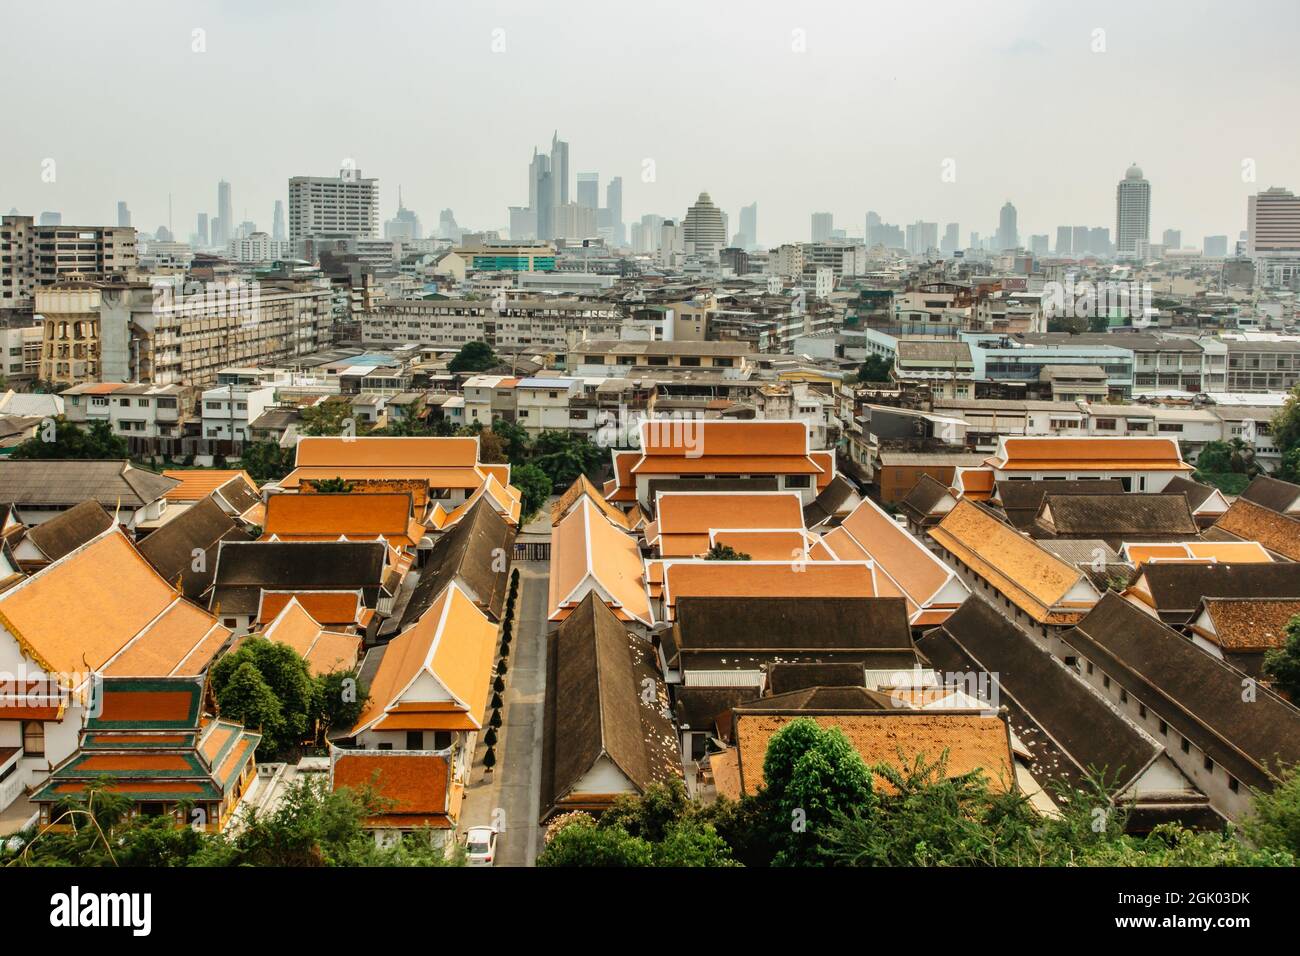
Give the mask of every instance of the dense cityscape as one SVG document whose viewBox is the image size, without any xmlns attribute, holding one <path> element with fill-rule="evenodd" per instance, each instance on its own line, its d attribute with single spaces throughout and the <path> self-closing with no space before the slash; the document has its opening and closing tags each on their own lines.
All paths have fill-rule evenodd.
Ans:
<svg viewBox="0 0 1300 956">
<path fill-rule="evenodd" d="M 762 180 L 702 149 L 660 189 L 670 163 L 565 127 L 586 77 L 553 75 L 567 95 L 512 116 L 508 134 L 446 128 L 447 145 L 492 166 L 473 186 L 419 173 L 377 137 L 343 159 L 310 137 L 309 160 L 259 159 L 253 139 L 174 176 L 86 187 L 80 158 L 6 149 L 0 187 L 0 709 L 0 868 L 275 868 L 1295 867 L 1300 839 L 1300 166 L 1248 142 L 1220 178 L 1189 184 L 1164 141 L 1128 133 L 1122 154 L 1079 137 L 1068 181 L 987 176 L 978 148 L 1032 150 L 1033 110 L 990 115 L 987 147 L 930 151 L 891 140 L 940 190 L 914 197 L 857 169 L 879 198 L 865 203 L 792 170 Z M 86 878 L 50 901 L 52 926 L 117 926 Z M 1242 899 L 1169 914 L 1173 928 L 1250 927 Z M 498 10 L 505 27 L 474 27 L 474 41 L 504 64 L 532 35 Z M 816 30 L 776 21 L 777 41 L 816 70 Z M 1154 904 L 1109 882 L 1106 926 Z M 177 29 L 195 57 L 226 41 L 217 26 Z M 1124 32 L 1093 28 L 1068 41 L 1103 56 Z M 996 48 L 1007 61 L 1040 57 L 1043 35 Z M 250 106 L 249 136 L 293 136 Z M 807 125 L 805 149 L 832 152 L 836 136 Z"/>
</svg>

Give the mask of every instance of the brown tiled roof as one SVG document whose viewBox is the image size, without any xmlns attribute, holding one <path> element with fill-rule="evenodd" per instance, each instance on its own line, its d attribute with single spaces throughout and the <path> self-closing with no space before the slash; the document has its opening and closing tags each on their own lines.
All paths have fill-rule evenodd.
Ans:
<svg viewBox="0 0 1300 956">
<path fill-rule="evenodd" d="M 1300 561 L 1300 520 L 1278 513 L 1244 498 L 1238 498 L 1218 520 L 1213 527 L 1228 532 L 1240 539 L 1257 541 L 1273 552 L 1294 561 Z"/>
<path fill-rule="evenodd" d="M 113 522 L 112 516 L 96 500 L 88 499 L 57 516 L 30 529 L 27 533 L 27 539 L 35 545 L 49 561 L 57 560 L 109 528 Z"/>
<path fill-rule="evenodd" d="M 1029 772 L 1042 784 L 1057 779 L 1079 788 L 1087 785 L 1089 771 L 1100 772 L 1113 796 L 1125 791 L 1162 751 L 1159 745 L 1124 719 L 1036 641 L 979 597 L 974 595 L 942 625 L 922 635 L 917 647 L 941 673 L 985 675 L 999 705 L 1007 707 L 1013 732 L 1030 753 Z"/>
<path fill-rule="evenodd" d="M 1161 540 L 1177 540 L 1179 536 L 1199 537 L 1198 527 L 1184 495 L 1170 494 L 1121 493 L 1111 495 L 1083 494 L 1059 494 L 1049 491 L 1044 497 L 1032 534 L 1073 538 L 1099 538 L 1117 547 L 1118 542 L 1157 537 Z"/>
<path fill-rule="evenodd" d="M 543 820 L 565 801 L 603 757 L 611 762 L 638 792 L 681 773 L 676 733 L 668 713 L 668 693 L 649 665 L 651 650 L 649 643 L 629 633 L 595 592 L 590 593 L 548 640 L 546 697 L 544 715 L 542 785 Z"/>
<path fill-rule="evenodd" d="M 139 550 L 160 575 L 174 585 L 178 583 L 187 598 L 198 600 L 211 584 L 217 563 L 217 548 L 221 541 L 250 541 L 251 539 L 211 497 L 204 497 L 141 540 L 138 545 Z M 197 560 L 196 551 L 203 553 L 203 560 Z"/>
<path fill-rule="evenodd" d="M 1199 606 L 1203 597 L 1300 599 L 1300 564 L 1285 562 L 1236 564 L 1228 563 L 1201 563 L 1158 562 L 1142 565 L 1132 588 L 1131 597 L 1154 608 L 1164 619 L 1174 623 L 1182 623 L 1188 620 Z"/>
<path fill-rule="evenodd" d="M 1242 652 L 1259 652 L 1282 647 L 1287 637 L 1286 629 L 1290 621 L 1300 614 L 1300 595 L 1294 600 L 1280 600 L 1264 598 L 1205 598 L 1203 605 L 1214 627 L 1214 634 L 1198 631 L 1225 651 Z"/>
<path fill-rule="evenodd" d="M 1177 632 L 1115 593 L 1108 593 L 1079 625 L 1063 633 L 1063 640 L 1167 721 L 1170 725 L 1246 785 L 1271 789 L 1270 771 L 1300 762 L 1300 711 L 1261 685 L 1251 697 L 1242 693 L 1242 673 L 1200 649 Z M 1254 565 L 1250 568 L 1274 568 L 1280 565 Z"/>
<path fill-rule="evenodd" d="M 1261 475 L 1253 479 L 1249 486 L 1241 493 L 1240 498 L 1257 505 L 1279 513 L 1288 513 L 1300 498 L 1300 486 L 1266 475 Z"/>
<path fill-rule="evenodd" d="M 1032 527 L 1042 505 L 1044 496 L 1048 494 L 1099 495 L 1123 494 L 1124 490 L 1122 483 L 1116 479 L 1044 481 L 1040 480 L 1023 481 L 1009 480 L 995 482 L 996 495 L 1009 522 L 1019 530 L 1027 530 Z"/>
</svg>

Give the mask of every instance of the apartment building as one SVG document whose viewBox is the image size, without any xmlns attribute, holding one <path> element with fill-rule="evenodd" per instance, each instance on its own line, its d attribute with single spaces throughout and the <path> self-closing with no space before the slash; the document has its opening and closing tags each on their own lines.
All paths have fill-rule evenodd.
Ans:
<svg viewBox="0 0 1300 956">
<path fill-rule="evenodd" d="M 100 421 L 107 422 L 113 433 L 128 440 L 133 451 L 154 450 L 170 451 L 177 449 L 193 416 L 193 396 L 189 389 L 176 385 L 156 385 L 113 383 L 89 383 L 73 386 L 62 391 L 65 415 L 69 421 L 84 425 Z"/>
<path fill-rule="evenodd" d="M 335 334 L 330 286 L 323 280 L 247 281 L 233 280 L 229 282 L 113 285 L 100 287 L 99 330 L 102 359 L 97 379 L 197 386 L 213 384 L 221 368 L 287 362 L 331 344 Z"/>
<path fill-rule="evenodd" d="M 686 368 L 711 369 L 738 378 L 753 369 L 750 357 L 754 349 L 744 343 L 737 342 L 673 341 L 631 341 L 592 338 L 574 345 L 568 356 L 568 369 L 581 376 L 626 376 L 635 368 L 647 369 Z"/>
<path fill-rule="evenodd" d="M 8 385 L 30 383 L 40 375 L 41 351 L 43 328 L 31 312 L 12 310 L 0 310 L 0 374 Z"/>
<path fill-rule="evenodd" d="M 359 169 L 341 169 L 338 178 L 301 176 L 292 177 L 289 181 L 289 239 L 294 242 L 315 236 L 334 237 L 377 237 L 379 233 L 379 192 L 377 179 L 362 179 Z"/>
<path fill-rule="evenodd" d="M 409 343 L 455 349 L 470 341 L 484 341 L 500 352 L 514 352 L 526 350 L 562 354 L 583 337 L 605 338 L 618 335 L 624 320 L 623 310 L 615 304 L 595 300 L 534 298 L 498 299 L 493 300 L 471 299 L 383 300 L 361 316 L 362 342 L 367 347 L 390 347 Z"/>
<path fill-rule="evenodd" d="M 0 218 L 0 308 L 32 308 L 36 288 L 68 276 L 91 280 L 98 280 L 125 274 L 138 265 L 136 231 L 131 227 L 37 225 L 31 216 L 8 215 Z"/>
<path fill-rule="evenodd" d="M 204 391 L 201 397 L 201 434 L 204 439 L 240 443 L 251 439 L 250 423 L 258 419 L 275 401 L 275 388 L 268 386 L 231 385 L 212 388 Z"/>
</svg>

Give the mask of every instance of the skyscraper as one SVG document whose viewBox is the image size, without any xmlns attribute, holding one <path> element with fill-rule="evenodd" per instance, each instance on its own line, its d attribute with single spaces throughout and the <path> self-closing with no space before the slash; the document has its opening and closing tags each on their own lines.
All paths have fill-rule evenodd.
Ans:
<svg viewBox="0 0 1300 956">
<path fill-rule="evenodd" d="M 625 240 L 623 214 L 622 179 L 620 175 L 611 179 L 607 185 L 606 192 L 606 206 L 608 225 L 612 232 L 613 240 L 616 245 L 622 246 Z"/>
<path fill-rule="evenodd" d="M 1036 257 L 1044 257 L 1048 255 L 1049 249 L 1049 236 L 1046 234 L 1038 234 L 1029 236 L 1029 251 Z"/>
<path fill-rule="evenodd" d="M 565 141 L 558 141 L 558 130 L 553 136 L 551 155 L 551 171 L 556 184 L 555 195 L 555 205 L 561 206 L 565 205 L 570 201 L 569 188 L 569 144 Z"/>
<path fill-rule="evenodd" d="M 1072 241 L 1072 229 L 1068 226 L 1058 226 L 1056 236 L 1055 254 L 1059 257 L 1071 255 L 1073 250 Z"/>
<path fill-rule="evenodd" d="M 682 224 L 682 239 L 686 254 L 693 254 L 707 258 L 716 258 L 719 251 L 726 246 L 727 242 L 725 221 L 720 210 L 712 202 L 708 192 L 702 192 L 694 205 L 690 207 Z"/>
<path fill-rule="evenodd" d="M 274 204 L 273 226 L 272 241 L 282 242 L 286 240 L 285 229 L 284 204 L 282 200 L 276 200 Z"/>
<path fill-rule="evenodd" d="M 529 170 L 529 207 L 533 213 L 535 238 L 550 239 L 554 237 L 554 215 L 555 199 L 551 169 L 551 160 L 548 155 L 538 152 L 535 147 Z"/>
<path fill-rule="evenodd" d="M 1083 226 L 1075 226 L 1072 230 L 1072 241 L 1073 255 L 1077 258 L 1081 258 L 1089 253 L 1090 232 L 1089 227 Z"/>
<path fill-rule="evenodd" d="M 833 229 L 833 214 L 828 212 L 814 212 L 811 217 L 811 242 L 825 242 L 830 240 Z"/>
<path fill-rule="evenodd" d="M 1013 204 L 1008 200 L 1000 210 L 997 243 L 1000 249 L 1013 249 L 1019 247 L 1018 234 L 1017 212 Z"/>
<path fill-rule="evenodd" d="M 217 220 L 213 225 L 211 240 L 213 246 L 224 248 L 232 237 L 234 225 L 231 189 L 229 182 L 223 180 L 218 183 L 217 210 Z"/>
<path fill-rule="evenodd" d="M 1124 179 L 1118 183 L 1116 193 L 1116 255 L 1121 258 L 1132 258 L 1145 256 L 1149 240 L 1150 209 L 1150 183 L 1145 180 L 1141 169 L 1134 163 L 1126 172 Z"/>
<path fill-rule="evenodd" d="M 196 223 L 196 245 L 205 249 L 209 244 L 209 218 L 207 213 L 198 213 Z"/>
<path fill-rule="evenodd" d="M 579 206 L 585 209 L 595 210 L 599 208 L 599 174 L 578 172 L 576 176 L 576 200 Z"/>
<path fill-rule="evenodd" d="M 1224 235 L 1206 236 L 1203 241 L 1203 252 L 1204 256 L 1218 258 L 1226 257 L 1227 253 L 1228 237 Z"/>
<path fill-rule="evenodd" d="M 1162 243 L 1167 250 L 1172 249 L 1176 250 L 1181 248 L 1181 231 L 1174 229 L 1166 229 L 1163 234 Z"/>
<path fill-rule="evenodd" d="M 749 250 L 757 247 L 757 203 L 755 202 L 741 208 L 739 220 L 739 245 L 743 248 Z"/>
<path fill-rule="evenodd" d="M 404 207 L 401 194 L 401 188 L 399 185 L 398 194 L 398 208 L 393 218 L 384 223 L 384 239 L 413 240 L 422 238 L 421 226 L 418 216 L 412 211 Z"/>
<path fill-rule="evenodd" d="M 117 225 L 120 227 L 131 227 L 131 216 L 129 208 L 125 201 L 118 201 L 117 206 Z"/>
<path fill-rule="evenodd" d="M 960 244 L 959 235 L 959 224 L 954 222 L 946 224 L 944 236 L 940 248 L 941 252 L 946 255 L 950 255 L 954 252 L 958 250 Z"/>
</svg>

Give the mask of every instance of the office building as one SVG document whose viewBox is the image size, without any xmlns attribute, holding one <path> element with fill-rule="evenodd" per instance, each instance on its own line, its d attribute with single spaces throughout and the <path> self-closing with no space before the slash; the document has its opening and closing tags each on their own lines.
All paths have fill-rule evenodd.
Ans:
<svg viewBox="0 0 1300 956">
<path fill-rule="evenodd" d="M 599 209 L 599 174 L 578 172 L 576 176 L 576 198 L 577 204 L 585 209 L 595 210 Z"/>
<path fill-rule="evenodd" d="M 359 168 L 341 169 L 338 178 L 298 176 L 289 179 L 289 239 L 295 242 L 311 237 L 352 237 L 373 238 L 379 236 L 379 192 L 377 179 L 362 178 Z"/>
<path fill-rule="evenodd" d="M 690 207 L 682 223 L 684 250 L 687 255 L 694 255 L 705 258 L 716 259 L 720 250 L 727 245 L 726 224 L 722 212 L 713 203 L 708 193 L 702 191 L 694 205 Z"/>
<path fill-rule="evenodd" d="M 1121 258 L 1136 258 L 1146 256 L 1149 240 L 1151 188 L 1140 167 L 1132 164 L 1117 186 L 1116 193 L 1116 255 Z"/>
<path fill-rule="evenodd" d="M 1000 250 L 1013 249 L 1017 248 L 1019 244 L 1017 212 L 1013 204 L 1008 200 L 1000 210 L 999 219 L 999 226 L 997 236 L 997 244 Z"/>
<path fill-rule="evenodd" d="M 833 230 L 833 215 L 828 212 L 816 212 L 811 215 L 811 242 L 826 242 L 831 239 Z"/>
<path fill-rule="evenodd" d="M 30 308 L 37 287 L 72 277 L 93 281 L 124 274 L 138 265 L 136 231 L 132 228 L 100 226 L 44 226 L 35 224 L 32 217 L 11 215 L 0 218 L 0 308 Z"/>
<path fill-rule="evenodd" d="M 131 216 L 129 208 L 125 201 L 119 201 L 117 204 L 117 223 L 118 227 L 126 228 L 131 226 Z"/>
</svg>

